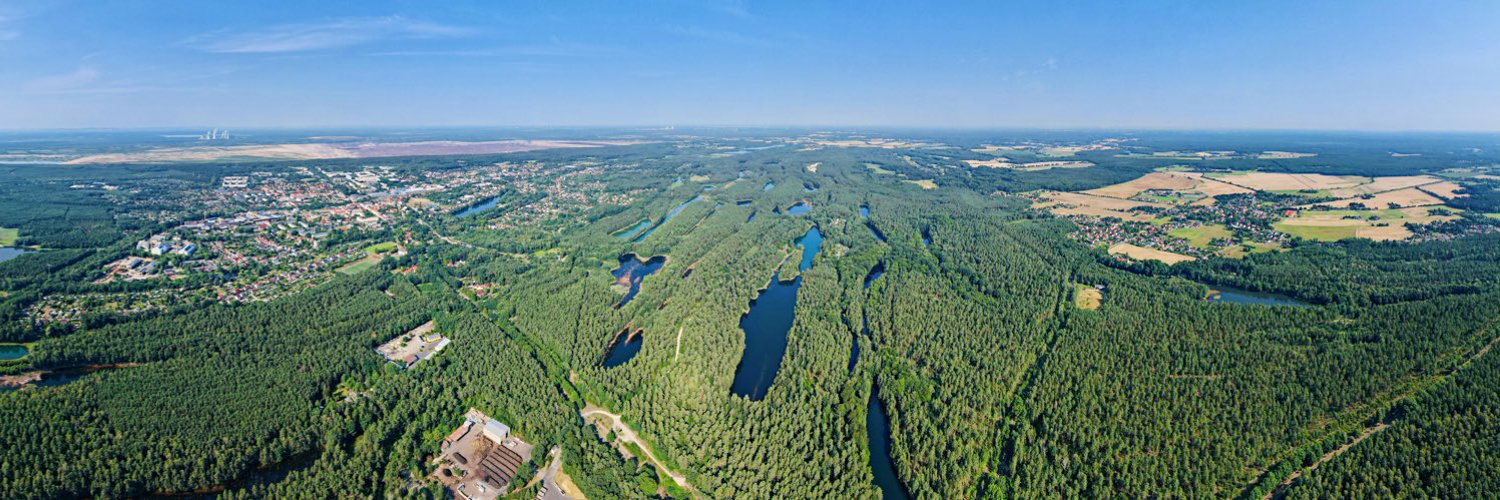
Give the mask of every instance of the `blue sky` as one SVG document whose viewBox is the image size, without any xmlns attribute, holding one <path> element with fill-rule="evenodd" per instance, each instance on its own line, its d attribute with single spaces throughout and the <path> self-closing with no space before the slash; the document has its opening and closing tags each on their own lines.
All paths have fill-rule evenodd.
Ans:
<svg viewBox="0 0 1500 500">
<path fill-rule="evenodd" d="M 741 125 L 1006 127 L 1291 128 L 1398 130 L 1500 130 L 1500 1 L 1301 1 L 841 2 L 675 1 L 641 2 L 505 1 L 296 2 L 3 0 L 0 11 L 0 128 L 211 126 L 238 127 L 478 125 Z"/>
</svg>

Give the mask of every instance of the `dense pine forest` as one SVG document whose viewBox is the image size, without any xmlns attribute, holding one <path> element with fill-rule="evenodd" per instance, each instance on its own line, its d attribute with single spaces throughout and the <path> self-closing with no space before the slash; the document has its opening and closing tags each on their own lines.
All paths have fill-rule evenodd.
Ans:
<svg viewBox="0 0 1500 500">
<path fill-rule="evenodd" d="M 1134 178 L 1165 163 L 1083 153 L 1098 167 L 1034 172 L 953 168 L 968 153 L 938 149 L 749 147 L 759 143 L 700 141 L 395 162 L 395 169 L 445 173 L 499 161 L 603 167 L 557 181 L 631 199 L 524 225 L 499 224 L 503 209 L 462 217 L 447 213 L 409 213 L 386 231 L 342 234 L 350 242 L 400 241 L 405 252 L 276 300 L 236 304 L 192 303 L 138 317 L 99 316 L 69 327 L 31 324 L 26 309 L 47 294 L 167 286 L 94 283 L 96 269 L 157 228 L 102 195 L 56 188 L 85 178 L 145 186 L 133 198 L 287 164 L 174 167 L 119 171 L 89 167 L 35 174 L 12 168 L 0 190 L 0 226 L 21 228 L 20 243 L 47 249 L 0 264 L 0 340 L 30 343 L 28 357 L 0 363 L 0 374 L 89 368 L 75 382 L 0 392 L 0 498 L 124 497 L 193 494 L 230 497 L 447 497 L 452 494 L 429 479 L 440 442 L 471 406 L 507 423 L 538 450 L 559 448 L 566 471 L 589 498 L 897 498 L 877 486 L 871 460 L 890 460 L 906 493 L 915 498 L 1106 497 L 1482 497 L 1500 490 L 1500 361 L 1491 347 L 1500 336 L 1500 235 L 1490 233 L 1429 242 L 1300 242 L 1278 252 L 1173 265 L 1130 265 L 1068 237 L 1075 224 L 1032 209 L 1023 191 L 1087 189 Z M 748 342 L 739 322 L 772 279 L 800 285 L 784 357 L 763 400 L 737 395 L 730 389 Z M 430 360 L 403 370 L 376 354 L 374 347 L 431 320 L 454 344 Z M 1428 164 L 1353 163 L 1378 156 L 1330 151 L 1319 160 L 1262 162 L 1262 168 L 1376 175 L 1415 173 Z M 589 404 L 621 414 L 664 464 L 623 456 L 579 416 Z M 623 306 L 612 273 L 625 253 L 666 259 Z M 1294 307 L 1203 300 L 1215 285 L 1281 294 L 1306 303 Z M 875 393 L 890 422 L 891 457 L 872 456 L 867 416 Z M 620 332 L 640 331 L 641 352 L 617 367 L 600 363 Z M 825 240 L 805 271 L 797 240 L 815 226 Z M 557 193 L 504 190 L 496 198 L 511 207 L 540 202 Z M 528 481 L 545 460 L 540 452 L 514 482 L 514 499 L 537 494 Z M 1074 305 L 1079 285 L 1104 290 L 1097 310 Z M 643 221 L 653 228 L 643 236 L 622 233 Z M 668 472 L 682 473 L 691 490 L 677 485 Z"/>
</svg>

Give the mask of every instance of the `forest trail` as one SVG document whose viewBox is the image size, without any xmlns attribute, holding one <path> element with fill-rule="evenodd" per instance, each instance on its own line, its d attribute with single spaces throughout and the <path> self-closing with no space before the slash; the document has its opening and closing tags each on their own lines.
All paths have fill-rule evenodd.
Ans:
<svg viewBox="0 0 1500 500">
<path fill-rule="evenodd" d="M 1262 500 L 1284 497 L 1287 490 L 1301 477 L 1314 471 L 1320 466 L 1345 452 L 1375 434 L 1389 427 L 1390 421 L 1380 421 L 1364 429 L 1358 437 L 1343 445 L 1322 455 L 1318 461 L 1307 467 L 1295 470 L 1276 486 L 1262 496 Z M 1423 389 L 1445 382 L 1459 371 L 1467 367 L 1488 353 L 1500 340 L 1498 335 L 1453 368 L 1429 378 L 1426 382 L 1416 384 L 1389 402 L 1386 406 L 1392 406 L 1418 393 Z M 1477 334 L 1489 334 L 1500 321 L 1499 316 L 1478 330 Z"/>
<path fill-rule="evenodd" d="M 1356 438 L 1341 446 L 1322 455 L 1317 462 L 1305 468 L 1294 471 L 1275 488 L 1265 494 L 1261 500 L 1269 500 L 1284 492 L 1298 479 L 1304 475 L 1313 472 L 1320 466 L 1355 446 L 1366 439 L 1387 428 L 1389 424 L 1385 422 L 1380 422 L 1375 425 L 1367 428 Z"/>
<path fill-rule="evenodd" d="M 674 356 L 674 363 L 680 356 L 682 335 L 684 327 L 680 326 L 676 338 L 676 348 Z"/>
<path fill-rule="evenodd" d="M 580 411 L 580 415 L 588 422 L 593 418 L 604 421 L 598 417 L 608 417 L 609 428 L 613 430 L 619 440 L 636 444 L 642 451 L 647 459 L 661 471 L 669 476 L 681 487 L 692 493 L 697 497 L 697 491 L 687 480 L 685 475 L 669 469 L 656 457 L 648 444 L 627 424 L 622 420 L 621 416 L 588 402 Z"/>
</svg>

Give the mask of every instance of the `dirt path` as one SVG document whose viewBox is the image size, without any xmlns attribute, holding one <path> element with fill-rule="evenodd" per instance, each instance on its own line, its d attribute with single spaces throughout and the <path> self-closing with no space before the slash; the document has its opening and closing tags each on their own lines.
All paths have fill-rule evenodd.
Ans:
<svg viewBox="0 0 1500 500">
<path fill-rule="evenodd" d="M 676 350 L 674 356 L 674 363 L 680 356 L 682 335 L 684 327 L 680 326 L 676 338 Z"/>
<path fill-rule="evenodd" d="M 672 478 L 679 486 L 696 495 L 696 490 L 687 480 L 685 475 L 669 469 L 656 457 L 648 444 L 630 427 L 623 421 L 619 415 L 589 403 L 579 413 L 588 422 L 592 418 L 605 423 L 615 432 L 618 440 L 636 444 L 641 449 L 645 456 L 658 470 Z"/>
<path fill-rule="evenodd" d="M 1320 466 L 1341 454 L 1380 431 L 1386 429 L 1389 425 L 1385 422 L 1381 422 L 1373 426 L 1366 428 L 1358 437 L 1339 447 L 1326 453 L 1315 463 L 1305 468 L 1294 471 L 1275 488 L 1265 494 L 1261 499 L 1269 500 L 1279 493 L 1283 492 L 1301 477 L 1314 471 Z"/>
<path fill-rule="evenodd" d="M 1262 500 L 1283 497 L 1288 489 L 1301 477 L 1314 471 L 1320 466 L 1345 452 L 1375 434 L 1389 427 L 1389 422 L 1381 421 L 1367 428 L 1356 438 L 1338 448 L 1325 453 L 1318 461 L 1307 467 L 1297 469 L 1263 496 Z M 1424 381 L 1413 384 L 1409 389 L 1387 403 L 1387 407 L 1393 406 L 1399 402 L 1415 395 L 1425 388 L 1431 387 L 1446 381 L 1459 371 L 1467 367 L 1488 353 L 1500 341 L 1500 337 L 1495 337 L 1459 364 Z M 1500 321 L 1499 316 L 1480 329 L 1478 334 L 1489 334 Z"/>
</svg>

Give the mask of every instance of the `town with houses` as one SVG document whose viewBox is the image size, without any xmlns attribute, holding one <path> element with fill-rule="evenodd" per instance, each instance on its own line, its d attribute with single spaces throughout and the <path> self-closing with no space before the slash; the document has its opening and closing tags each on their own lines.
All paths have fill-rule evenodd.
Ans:
<svg viewBox="0 0 1500 500">
<path fill-rule="evenodd" d="M 529 161 L 450 169 L 407 169 L 386 165 L 343 167 L 310 165 L 221 176 L 213 185 L 171 190 L 171 195 L 140 200 L 118 186 L 80 183 L 73 188 L 115 191 L 117 202 L 179 208 L 150 212 L 159 230 L 145 235 L 100 269 L 94 283 L 165 281 L 168 285 L 133 291 L 49 294 L 34 303 L 27 312 L 37 323 L 66 325 L 93 315 L 130 315 L 164 309 L 183 302 L 208 301 L 228 303 L 270 300 L 330 280 L 336 272 L 355 272 L 388 256 L 403 256 L 410 233 L 391 230 L 409 217 L 424 222 L 498 208 L 486 221 L 490 228 L 500 229 L 581 212 L 601 203 L 624 204 L 634 201 L 636 195 L 605 193 L 603 184 L 590 178 L 603 172 L 604 164 L 555 164 Z M 498 204 L 503 193 L 519 201 L 510 207 Z M 474 292 L 483 295 L 483 283 Z"/>
</svg>

